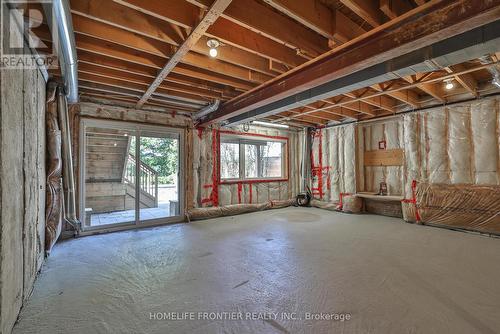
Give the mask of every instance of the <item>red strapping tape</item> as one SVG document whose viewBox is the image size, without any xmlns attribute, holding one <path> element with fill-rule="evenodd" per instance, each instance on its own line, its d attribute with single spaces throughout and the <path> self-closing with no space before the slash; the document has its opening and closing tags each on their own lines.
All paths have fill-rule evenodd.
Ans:
<svg viewBox="0 0 500 334">
<path fill-rule="evenodd" d="M 238 190 L 238 203 L 241 204 L 242 200 L 241 196 L 242 188 L 242 184 L 240 183 L 237 184 Z"/>
</svg>

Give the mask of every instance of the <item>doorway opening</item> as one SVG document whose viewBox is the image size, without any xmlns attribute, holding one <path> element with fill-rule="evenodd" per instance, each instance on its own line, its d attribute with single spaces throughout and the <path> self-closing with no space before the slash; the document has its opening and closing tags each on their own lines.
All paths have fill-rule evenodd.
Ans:
<svg viewBox="0 0 500 334">
<path fill-rule="evenodd" d="M 81 173 L 80 216 L 82 220 L 82 230 L 106 229 L 124 226 L 133 227 L 138 225 L 167 223 L 180 220 L 182 209 L 182 161 L 183 134 L 181 129 L 131 124 L 120 122 L 88 120 L 82 120 L 81 136 L 84 140 L 80 150 L 82 164 Z"/>
</svg>

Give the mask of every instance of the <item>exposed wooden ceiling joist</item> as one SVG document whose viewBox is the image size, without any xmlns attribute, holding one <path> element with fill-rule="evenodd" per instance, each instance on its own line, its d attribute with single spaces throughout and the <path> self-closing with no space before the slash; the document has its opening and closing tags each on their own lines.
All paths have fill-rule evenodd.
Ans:
<svg viewBox="0 0 500 334">
<path fill-rule="evenodd" d="M 337 10 L 334 14 L 335 16 L 334 25 L 335 23 L 334 32 L 334 41 L 340 44 L 345 43 L 363 34 L 367 31 L 366 29 L 361 27 L 341 12 Z"/>
<path fill-rule="evenodd" d="M 413 8 L 410 3 L 406 0 L 380 0 L 380 6 L 379 4 L 380 9 L 388 18 L 393 19 L 409 11 Z"/>
<path fill-rule="evenodd" d="M 444 94 L 440 86 L 436 84 L 430 83 L 424 83 L 417 85 L 417 87 L 440 102 L 445 104 L 446 100 Z M 410 83 L 414 83 L 418 82 L 418 78 L 414 78 L 411 76 L 407 76 L 403 78 L 404 80 Z"/>
<path fill-rule="evenodd" d="M 153 79 L 158 71 L 154 68 L 109 57 L 88 52 L 87 51 L 79 50 L 78 55 L 80 64 L 90 64 L 104 68 L 104 69 L 119 70 L 123 71 L 132 75 L 137 75 L 146 76 Z M 195 87 L 197 87 L 220 92 L 229 96 L 234 96 L 239 93 L 233 89 L 228 89 L 228 86 L 199 78 L 196 78 L 177 73 L 180 68 L 176 68 L 176 73 L 172 73 L 167 77 L 165 81 L 168 82 L 178 83 Z M 218 80 L 216 79 L 210 78 L 213 80 Z"/>
<path fill-rule="evenodd" d="M 392 91 L 390 88 L 392 87 L 386 88 L 388 87 L 383 87 L 383 85 L 377 84 L 370 87 L 379 92 L 386 92 L 387 95 L 404 103 L 409 105 L 414 108 L 418 108 L 420 105 L 418 94 L 413 91 L 414 90 L 409 89 L 397 91 Z"/>
<path fill-rule="evenodd" d="M 342 114 L 335 110 L 335 108 L 328 110 L 316 110 L 321 107 L 329 104 L 321 101 L 317 101 L 316 105 L 307 105 L 300 108 L 299 109 L 301 113 L 303 113 L 307 111 L 311 112 L 307 114 L 314 115 L 321 115 L 325 118 L 329 120 L 341 121 L 346 115 Z M 352 116 L 347 116 L 350 117 Z"/>
<path fill-rule="evenodd" d="M 86 81 L 106 84 L 117 87 L 131 89 L 135 90 L 140 93 L 143 92 L 148 85 L 148 83 L 133 82 L 127 78 L 121 77 L 120 78 L 107 76 L 97 73 L 91 73 L 83 71 L 79 71 L 79 78 Z M 158 88 L 157 93 L 165 97 L 187 102 L 192 103 L 196 103 L 199 105 L 203 105 L 209 102 L 211 99 L 197 94 L 191 93 L 180 92 L 176 90 L 172 90 L 166 86 L 163 85 Z"/>
<path fill-rule="evenodd" d="M 397 112 L 395 107 L 396 103 L 395 100 L 388 96 L 382 95 L 375 97 L 366 97 L 370 92 L 369 88 L 362 91 L 355 91 L 347 95 L 354 99 L 362 98 L 364 102 L 369 104 L 373 106 L 389 112 L 393 113 Z"/>
<path fill-rule="evenodd" d="M 99 47 L 105 46 L 109 48 L 110 42 L 121 47 L 114 46 L 113 49 L 122 51 L 123 55 L 130 54 L 134 55 L 134 53 L 143 58 L 148 58 L 155 61 L 157 65 L 165 62 L 166 59 L 171 59 L 176 53 L 173 48 L 166 44 L 162 45 L 155 45 L 156 41 L 146 40 L 144 38 L 122 30 L 119 34 L 109 34 L 93 36 L 89 34 L 83 35 L 77 30 L 76 35 L 78 40 L 86 43 L 90 42 Z M 257 83 L 262 83 L 267 81 L 274 77 L 259 72 L 253 71 L 243 67 L 222 61 L 211 59 L 205 55 L 193 52 L 188 52 L 181 60 L 182 63 L 205 69 L 217 73 L 223 73 L 228 76 L 245 81 Z M 124 49 L 123 47 L 131 49 L 131 50 Z"/>
<path fill-rule="evenodd" d="M 381 12 L 378 5 L 378 1 L 374 0 L 340 0 L 340 2 L 350 9 L 373 27 L 377 27 L 383 23 Z"/>
<path fill-rule="evenodd" d="M 293 20 L 287 17 L 278 14 L 264 5 L 254 0 L 234 0 L 223 14 L 224 18 L 255 32 L 263 35 L 279 43 L 286 45 L 307 58 L 315 57 L 323 53 L 328 50 L 328 39 L 307 28 Z M 212 0 L 186 0 L 189 2 L 202 8 L 207 8 Z M 139 1 L 137 0 L 125 0 L 128 1 Z"/>
<path fill-rule="evenodd" d="M 152 55 L 113 43 L 99 40 L 88 36 L 79 36 L 78 33 L 76 37 L 77 43 L 77 49 L 130 62 L 141 65 L 143 65 L 157 69 L 161 68 L 165 62 L 167 58 Z M 180 64 L 174 70 L 174 72 L 183 74 L 197 78 L 201 78 L 210 79 L 210 81 L 217 82 L 241 89 L 246 90 L 255 86 L 248 82 L 248 73 L 232 71 L 227 71 L 228 66 L 224 66 L 226 71 L 221 70 L 220 72 L 203 69 L 199 69 L 189 64 Z M 204 75 L 202 73 L 211 73 Z"/>
<path fill-rule="evenodd" d="M 252 110 L 250 117 L 254 117 L 262 111 L 262 115 L 272 112 L 282 110 L 289 106 L 293 108 L 302 102 L 294 98 L 284 99 L 291 96 L 295 96 L 305 90 L 325 84 L 342 76 L 359 71 L 375 64 L 379 64 L 416 49 L 430 45 L 488 23 L 498 18 L 500 8 L 498 2 L 479 2 L 471 0 L 443 0 L 430 3 L 411 11 L 411 15 L 403 15 L 365 34 L 363 38 L 359 38 L 352 42 L 346 47 L 339 47 L 313 61 L 291 71 L 232 100 L 225 103 L 215 112 L 210 114 L 202 124 L 207 124 L 240 115 Z M 411 91 L 393 93 L 391 96 L 414 106 L 418 106 L 418 95 Z M 271 102 L 282 101 L 278 108 Z M 309 101 L 313 98 L 309 95 L 304 101 Z"/>
<path fill-rule="evenodd" d="M 93 64 L 84 62 L 79 63 L 78 71 L 84 73 L 115 79 L 127 80 L 132 83 L 147 85 L 151 82 L 151 77 L 128 72 L 118 69 L 108 68 Z M 164 81 L 160 87 L 183 93 L 196 94 L 204 98 L 225 100 L 229 98 L 225 96 L 221 90 L 215 90 L 192 86 L 174 82 Z"/>
<path fill-rule="evenodd" d="M 240 48 L 254 54 L 286 64 L 293 67 L 297 66 L 305 62 L 306 58 L 300 56 L 294 49 L 270 39 L 260 33 L 248 29 L 225 18 L 220 18 L 206 32 L 206 36 L 217 38 L 225 44 Z M 132 22 L 136 16 L 140 17 L 146 14 L 150 21 L 147 28 L 149 30 L 156 29 L 166 22 L 178 22 L 181 18 L 171 19 L 178 14 L 170 9 L 170 0 L 168 3 L 160 1 L 145 0 L 136 2 L 137 6 L 131 1 L 121 1 L 112 5 L 121 7 L 121 12 L 125 11 Z M 126 26 L 130 24 L 126 20 L 109 16 L 105 12 L 111 8 L 98 9 L 94 9 L 91 14 L 95 17 L 99 16 L 107 20 L 120 21 L 120 26 Z M 191 20 L 181 25 L 189 29 L 193 28 Z M 186 6 L 196 7 L 182 0 L 182 3 Z M 87 11 L 84 7 L 81 12 L 85 13 Z M 80 1 L 93 1 L 91 0 L 77 0 Z M 138 27 L 139 29 L 144 30 L 144 27 Z M 108 3 L 107 7 L 112 7 Z M 173 0 L 177 2 L 181 0 Z"/>
<path fill-rule="evenodd" d="M 358 119 L 358 112 L 351 109 L 336 105 L 338 104 L 336 103 L 342 99 L 341 97 L 334 102 L 333 99 L 325 100 L 321 100 L 314 103 L 306 106 L 309 111 L 313 113 L 322 112 L 328 113 L 338 116 L 332 119 L 339 121 L 346 119 L 354 120 Z"/>
<path fill-rule="evenodd" d="M 336 116 L 328 113 L 320 112 L 314 112 L 316 113 L 311 113 L 303 117 L 308 117 L 309 119 L 316 118 L 322 121 L 324 121 L 328 122 L 334 120 L 339 119 L 341 118 L 336 118 Z M 287 112 L 292 113 L 297 115 L 297 117 L 302 117 L 300 116 L 305 110 L 309 110 L 306 108 L 301 108 L 297 109 L 294 109 Z"/>
<path fill-rule="evenodd" d="M 325 5 L 318 0 L 305 0 L 301 1 L 291 0 L 262 0 L 266 3 L 283 13 L 320 34 L 326 38 L 330 39 L 334 39 L 335 30 L 334 25 L 335 17 L 333 12 Z"/>
<path fill-rule="evenodd" d="M 454 76 L 455 80 L 471 94 L 475 97 L 479 96 L 478 95 L 477 89 L 478 87 L 478 83 L 470 73 L 464 73 L 466 74 L 458 75 Z M 448 73 L 452 73 L 459 72 L 465 70 L 465 66 L 462 64 L 458 64 L 445 68 L 445 69 Z"/>
<path fill-rule="evenodd" d="M 147 86 L 147 84 L 133 83 L 127 80 L 105 77 L 94 74 L 90 74 L 81 72 L 79 75 L 79 80 L 99 84 L 115 87 L 137 92 L 137 94 L 141 94 Z M 196 95 L 175 92 L 165 88 L 159 88 L 155 94 L 170 101 L 174 104 L 181 106 L 187 106 L 195 108 L 202 107 L 207 104 L 208 100 Z"/>
<path fill-rule="evenodd" d="M 366 90 L 364 94 L 359 94 L 357 98 L 350 100 L 346 100 L 341 97 L 331 99 L 330 101 L 336 104 L 329 106 L 314 105 L 316 104 L 309 105 L 310 110 L 302 113 L 304 116 L 319 111 L 330 111 L 334 108 L 338 109 L 343 107 L 347 104 L 356 101 L 365 101 L 370 99 L 375 101 L 381 97 L 383 97 L 387 102 L 386 94 L 402 93 L 401 99 L 407 90 L 414 88 L 423 83 L 430 84 L 436 84 L 450 78 L 457 76 L 461 76 L 473 73 L 473 72 L 480 71 L 490 66 L 495 66 L 496 62 L 491 64 L 486 64 L 477 66 L 470 68 L 464 68 L 462 71 L 451 74 L 441 75 L 432 77 L 428 76 L 419 83 L 410 83 L 396 87 L 393 85 L 388 84 L 386 90 L 375 91 Z M 280 122 L 288 118 L 286 117 L 276 118 L 275 121 Z M 386 110 L 390 113 L 395 113 L 395 111 Z M 384 112 L 379 115 L 384 115 L 388 112 Z M 368 118 L 370 118 L 368 114 Z"/>
<path fill-rule="evenodd" d="M 100 20 L 94 20 L 84 16 L 77 15 L 73 15 L 73 24 L 75 32 L 115 42 L 122 45 L 131 46 L 137 49 L 157 55 L 169 56 L 174 53 L 176 44 L 169 44 L 163 41 L 153 38 L 155 30 L 145 30 L 141 35 L 134 32 L 132 20 L 127 26 L 119 28 L 116 26 Z M 269 68 L 267 59 L 229 45 L 224 47 L 223 52 L 220 52 L 217 60 L 211 60 L 214 62 L 218 60 L 226 62 L 268 75 L 274 76 L 277 74 Z M 195 54 L 187 60 L 196 61 L 201 56 L 207 57 L 208 53 L 207 38 L 203 37 L 193 46 L 192 50 Z"/>
<path fill-rule="evenodd" d="M 155 75 L 167 58 L 149 54 L 145 52 L 87 35 L 76 34 L 77 48 L 79 59 L 80 55 L 88 60 L 90 58 L 97 63 L 102 63 L 104 59 L 109 67 L 115 65 L 126 70 L 130 67 L 135 69 L 142 68 L 141 72 L 145 71 L 150 74 L 153 70 Z M 188 64 L 180 64 L 172 72 L 180 74 L 190 77 L 196 81 L 200 79 L 210 81 L 216 84 L 230 86 L 243 91 L 256 87 L 256 83 L 249 82 L 258 77 L 257 83 L 266 80 L 266 77 L 260 77 L 264 74 L 250 74 L 240 67 L 233 67 L 229 64 L 222 62 L 206 67 L 210 69 L 198 67 Z M 50 44 L 50 33 L 43 26 L 34 29 L 39 37 L 45 42 Z M 221 68 L 219 72 L 214 67 L 225 67 L 225 71 Z M 220 72 L 224 73 L 234 75 L 232 77 L 224 74 L 220 74 Z"/>
<path fill-rule="evenodd" d="M 158 88 L 166 77 L 172 70 L 188 53 L 203 35 L 206 31 L 220 16 L 231 2 L 233 0 L 216 0 L 211 6 L 206 14 L 198 25 L 192 30 L 190 34 L 171 57 L 148 88 L 136 105 L 137 108 L 141 108 L 144 104 Z"/>
<path fill-rule="evenodd" d="M 298 120 L 317 126 L 319 124 L 324 125 L 331 121 L 318 117 L 316 117 L 311 114 L 303 115 L 303 113 L 299 111 L 295 110 L 290 110 L 290 111 L 283 113 L 286 119 L 287 117 L 291 119 Z"/>
<path fill-rule="evenodd" d="M 334 52 L 330 48 L 347 51 L 359 48 L 356 53 L 336 61 L 343 66 L 351 60 L 359 61 L 362 56 L 369 55 L 378 62 L 380 55 L 365 47 L 378 37 L 382 52 L 389 47 L 390 37 L 380 37 L 394 26 L 403 25 L 410 16 L 426 11 L 427 7 L 446 7 L 452 0 L 429 2 L 422 0 L 233 0 L 220 17 L 189 49 L 163 80 L 157 78 L 159 71 L 171 60 L 202 19 L 215 0 L 70 0 L 79 61 L 79 71 L 82 95 L 94 99 L 106 99 L 135 106 L 156 77 L 159 85 L 144 105 L 158 107 L 168 111 L 194 112 L 215 99 L 224 101 L 222 108 L 242 100 L 238 107 L 246 108 L 245 104 L 252 100 L 255 92 L 278 83 L 286 90 L 291 87 L 287 77 L 298 72 L 303 79 L 310 64 L 303 64 L 309 59 L 320 55 L 321 63 Z M 472 65 L 480 63 L 472 61 L 431 72 L 419 73 L 375 85 L 367 80 L 366 86 L 347 93 L 340 89 L 336 95 L 318 94 L 315 101 L 314 87 L 294 93 L 288 110 L 281 106 L 274 116 L 266 106 L 253 105 L 248 114 L 253 118 L 260 116 L 273 122 L 285 122 L 294 126 L 312 126 L 377 117 L 431 104 L 454 101 L 465 96 L 484 94 L 485 83 L 490 74 L 485 70 L 472 74 Z M 432 17 L 421 14 L 415 24 L 396 37 L 400 39 L 422 31 L 422 25 L 428 24 Z M 216 59 L 209 58 L 207 40 L 215 37 L 222 43 Z M 495 6 L 470 0 L 457 0 L 465 9 L 461 15 L 466 18 L 473 6 Z M 452 91 L 444 90 L 443 82 L 428 80 L 432 78 L 446 78 L 446 72 L 457 83 Z M 322 69 L 307 86 L 315 85 L 329 69 L 323 62 Z M 42 39 L 51 42 L 49 27 L 45 24 L 35 29 L 45 29 Z M 455 23 L 457 31 L 468 30 L 458 16 Z M 445 16 L 435 12 L 445 18 L 429 29 L 450 25 Z M 267 103 L 266 98 L 261 96 L 258 103 Z M 276 97 L 282 93 L 276 91 L 269 93 Z M 51 75 L 60 76 L 59 71 L 51 71 Z M 402 15 L 415 8 L 411 14 Z M 47 49 L 39 51 L 50 51 L 50 42 Z M 364 68 L 374 65 L 373 61 Z"/>
<path fill-rule="evenodd" d="M 80 87 L 79 91 L 81 100 L 83 100 L 101 103 L 104 102 L 121 103 L 126 104 L 127 107 L 133 108 L 138 101 L 139 97 L 129 97 L 118 94 L 102 92 L 91 89 L 84 87 Z M 164 104 L 160 102 L 148 101 L 144 106 L 155 108 L 158 112 L 177 113 L 182 112 L 187 114 L 191 114 L 197 110 L 186 111 L 181 110 L 177 107 Z"/>
<path fill-rule="evenodd" d="M 304 121 L 296 119 L 292 119 L 294 120 L 290 120 L 283 122 L 281 122 L 290 126 L 301 128 L 305 127 L 309 127 L 313 126 L 314 127 L 318 125 L 317 123 Z M 274 119 L 273 116 L 268 116 L 270 117 L 263 118 L 262 120 L 270 122 L 273 122 Z"/>
<path fill-rule="evenodd" d="M 89 89 L 97 92 L 106 93 L 116 94 L 121 95 L 127 97 L 131 97 L 139 99 L 143 95 L 135 90 L 124 88 L 118 87 L 111 85 L 101 83 L 97 83 L 85 80 L 79 80 L 79 87 Z M 196 107 L 192 107 L 181 102 L 172 101 L 161 96 L 154 95 L 151 101 L 155 101 L 171 107 L 176 108 L 180 111 L 195 112 L 200 109 Z"/>
<path fill-rule="evenodd" d="M 344 107 L 358 112 L 359 113 L 365 114 L 371 116 L 377 116 L 377 113 L 375 109 L 372 105 L 367 103 L 362 100 L 358 100 L 358 101 L 350 103 L 345 103 Z M 354 99 L 357 97 L 353 94 L 345 94 L 346 97 L 350 99 Z"/>
</svg>

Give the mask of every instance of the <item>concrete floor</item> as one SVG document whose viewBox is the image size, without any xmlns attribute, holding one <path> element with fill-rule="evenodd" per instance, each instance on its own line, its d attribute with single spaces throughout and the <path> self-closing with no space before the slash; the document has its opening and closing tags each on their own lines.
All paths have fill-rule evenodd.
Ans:
<svg viewBox="0 0 500 334">
<path fill-rule="evenodd" d="M 378 216 L 341 214 L 318 209 L 288 208 L 232 217 L 89 237 L 66 241 L 56 246 L 36 283 L 33 295 L 22 311 L 15 333 L 308 333 L 500 333 L 500 239 L 404 223 L 400 220 Z M 351 319 L 347 321 L 305 319 L 307 313 L 349 314 Z M 203 320 L 197 312 L 230 312 L 242 312 L 231 316 L 237 320 Z M 169 312 L 196 312 L 178 316 L 195 320 L 165 320 Z"/>
<path fill-rule="evenodd" d="M 139 210 L 139 220 L 143 221 L 170 217 L 175 215 L 176 212 L 170 213 L 170 201 L 178 201 L 177 185 L 161 184 L 158 188 L 158 207 L 154 208 L 144 208 Z M 90 225 L 91 227 L 115 224 L 135 222 L 135 209 L 130 210 L 118 211 L 103 213 L 91 214 Z"/>
<path fill-rule="evenodd" d="M 118 211 L 106 213 L 92 214 L 91 217 L 91 222 L 90 226 L 102 226 L 112 224 L 127 223 L 135 221 L 135 211 L 133 208 L 132 210 Z M 140 214 L 139 219 L 142 221 L 170 217 L 170 204 L 159 204 L 157 208 L 146 208 L 140 209 L 139 214 Z"/>
</svg>

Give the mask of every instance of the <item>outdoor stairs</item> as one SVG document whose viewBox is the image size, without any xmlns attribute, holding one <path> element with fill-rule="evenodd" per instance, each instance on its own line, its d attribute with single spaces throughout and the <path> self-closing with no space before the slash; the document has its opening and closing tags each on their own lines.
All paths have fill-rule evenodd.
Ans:
<svg viewBox="0 0 500 334">
<path fill-rule="evenodd" d="M 85 160 L 86 172 L 86 207 L 95 212 L 107 212 L 132 209 L 135 205 L 136 189 L 135 175 L 136 161 L 134 156 L 130 154 L 131 138 L 118 130 L 108 129 L 104 130 L 95 128 L 95 132 L 87 131 L 86 142 L 87 147 Z M 140 160 L 139 164 L 141 179 L 139 192 L 140 208 L 150 208 L 158 206 L 158 176 L 155 170 Z"/>
</svg>

